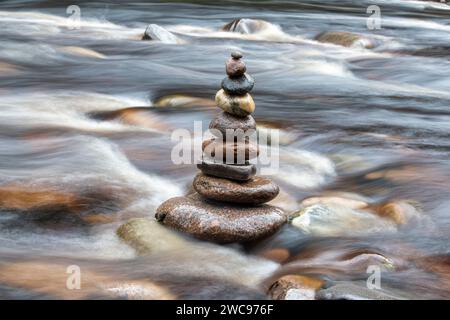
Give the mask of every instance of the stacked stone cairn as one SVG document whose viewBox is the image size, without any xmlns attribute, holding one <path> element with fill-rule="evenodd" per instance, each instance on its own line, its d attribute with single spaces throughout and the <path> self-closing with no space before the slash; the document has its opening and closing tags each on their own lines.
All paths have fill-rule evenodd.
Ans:
<svg viewBox="0 0 450 320">
<path fill-rule="evenodd" d="M 224 243 L 252 241 L 273 234 L 286 222 L 286 216 L 280 208 L 265 204 L 275 198 L 279 192 L 279 187 L 271 179 L 256 175 L 256 165 L 250 162 L 258 157 L 259 149 L 255 139 L 250 138 L 256 136 L 256 122 L 251 115 L 255 109 L 255 104 L 249 92 L 253 89 L 254 81 L 246 72 L 246 64 L 241 60 L 242 54 L 234 51 L 226 64 L 226 72 L 228 76 L 222 82 L 222 89 L 216 93 L 216 103 L 223 111 L 211 121 L 209 128 L 214 138 L 205 140 L 202 144 L 203 156 L 197 167 L 202 171 L 194 179 L 193 186 L 196 192 L 184 197 L 178 197 L 167 200 L 157 209 L 156 219 L 167 226 L 204 240 Z"/>
</svg>

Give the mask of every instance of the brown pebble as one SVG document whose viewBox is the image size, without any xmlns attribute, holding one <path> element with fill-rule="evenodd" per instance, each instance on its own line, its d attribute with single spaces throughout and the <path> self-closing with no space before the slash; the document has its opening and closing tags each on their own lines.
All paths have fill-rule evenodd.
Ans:
<svg viewBox="0 0 450 320">
<path fill-rule="evenodd" d="M 272 284 L 272 285 L 269 289 L 269 293 L 272 298 L 278 300 L 284 300 L 288 291 L 292 289 L 299 289 L 315 291 L 319 289 L 324 285 L 324 281 L 320 279 L 299 275 L 285 275 Z"/>
<path fill-rule="evenodd" d="M 214 135 L 221 137 L 225 140 L 227 138 L 227 134 L 234 133 L 238 130 L 242 130 L 243 135 L 249 136 L 255 132 L 256 132 L 256 123 L 254 119 L 251 115 L 244 117 L 237 117 L 229 113 L 225 112 L 221 112 L 211 121 L 209 127 Z M 238 134 L 235 135 L 238 136 Z"/>
<path fill-rule="evenodd" d="M 290 256 L 290 253 L 288 249 L 284 248 L 272 248 L 261 253 L 261 256 L 272 261 L 274 261 L 278 263 L 282 263 L 288 260 Z"/>
<path fill-rule="evenodd" d="M 204 140 L 202 144 L 202 149 L 204 153 L 208 158 L 213 159 L 217 161 L 222 161 L 226 163 L 233 164 L 240 164 L 245 165 L 250 160 L 258 157 L 259 153 L 259 148 L 257 144 L 256 145 L 252 143 L 243 141 L 235 143 L 233 142 L 229 142 L 217 141 L 216 139 Z"/>
<path fill-rule="evenodd" d="M 242 60 L 234 58 L 229 58 L 226 63 L 226 71 L 227 75 L 231 78 L 237 78 L 243 76 L 246 71 L 246 66 L 245 64 Z"/>
<path fill-rule="evenodd" d="M 257 176 L 247 181 L 235 181 L 227 179 L 209 176 L 199 173 L 195 178 L 193 184 L 195 190 L 201 195 L 206 198 L 214 200 L 234 203 L 249 204 L 261 204 L 270 201 L 278 195 L 279 191 L 279 186 L 270 179 L 265 177 Z"/>
<path fill-rule="evenodd" d="M 421 215 L 416 208 L 409 203 L 405 201 L 398 201 L 394 202 L 390 202 L 383 205 L 376 211 L 379 216 L 389 219 L 400 225 L 406 224 L 411 218 L 416 217 Z"/>
</svg>

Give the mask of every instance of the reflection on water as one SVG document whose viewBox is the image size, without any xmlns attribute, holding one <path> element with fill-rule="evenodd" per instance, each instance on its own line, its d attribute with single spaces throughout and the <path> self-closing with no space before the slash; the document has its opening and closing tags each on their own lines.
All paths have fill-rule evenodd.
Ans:
<svg viewBox="0 0 450 320">
<path fill-rule="evenodd" d="M 408 298 L 450 298 L 450 267 L 448 259 L 449 209 L 450 63 L 447 45 L 450 39 L 450 5 L 418 1 L 305 1 L 301 3 L 277 1 L 239 2 L 188 1 L 122 4 L 118 2 L 80 2 L 81 16 L 80 29 L 69 29 L 66 8 L 73 1 L 9 1 L 0 4 L 0 221 L 0 298 L 265 298 L 264 284 L 282 274 L 312 275 L 326 280 L 328 284 L 365 281 L 367 265 L 384 265 L 382 284 L 397 296 Z M 338 216 L 330 217 L 324 209 L 307 213 L 295 226 L 286 226 L 280 233 L 255 245 L 223 247 L 175 238 L 164 230 L 155 243 L 168 248 L 138 259 L 135 251 L 116 236 L 115 229 L 130 218 L 153 217 L 155 208 L 167 198 L 185 193 L 196 170 L 194 166 L 174 166 L 170 160 L 170 131 L 175 128 L 192 129 L 193 120 L 209 121 L 216 112 L 212 100 L 223 76 L 223 63 L 231 50 L 240 49 L 256 82 L 253 96 L 257 105 L 255 120 L 268 127 L 282 128 L 281 169 L 274 179 L 283 187 L 277 204 L 294 211 L 306 197 L 323 195 L 359 201 L 370 218 L 363 220 L 357 212 L 339 207 Z M 315 41 L 315 36 L 326 31 L 355 32 L 370 40 L 374 48 L 348 47 Z M 86 290 L 79 292 L 65 290 L 66 267 L 73 264 L 80 265 L 86 277 Z M 377 3 L 382 9 L 382 30 L 366 29 L 366 7 Z M 238 17 L 257 20 L 251 27 L 229 32 L 221 28 Z M 140 41 L 149 23 L 160 26 L 151 33 L 160 40 Z M 391 218 L 392 228 L 384 228 L 386 218 Z M 397 207 L 406 215 L 393 215 Z"/>
</svg>

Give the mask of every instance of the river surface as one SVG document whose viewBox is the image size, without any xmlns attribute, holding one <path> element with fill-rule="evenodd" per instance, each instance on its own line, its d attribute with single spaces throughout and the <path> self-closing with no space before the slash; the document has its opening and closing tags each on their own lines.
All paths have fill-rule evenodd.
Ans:
<svg viewBox="0 0 450 320">
<path fill-rule="evenodd" d="M 169 290 L 163 297 L 214 299 L 265 298 L 264 282 L 275 273 L 312 275 L 333 283 L 365 283 L 368 257 L 384 257 L 396 266 L 381 273 L 381 287 L 404 298 L 450 298 L 450 6 L 442 3 L 414 1 L 174 1 L 145 3 L 114 1 L 37 1 L 13 0 L 0 2 L 0 298 L 8 299 L 145 297 L 148 291 Z M 331 192 L 356 193 L 373 207 L 390 201 L 407 200 L 421 208 L 419 216 L 393 230 L 353 233 L 347 214 L 340 216 L 344 230 L 332 231 L 325 221 L 318 234 L 306 233 L 289 225 L 268 240 L 247 246 L 221 246 L 210 244 L 202 252 L 196 244 L 141 257 L 116 236 L 116 228 L 132 217 L 154 217 L 155 208 L 169 197 L 185 194 L 196 172 L 195 165 L 174 165 L 170 159 L 172 129 L 185 128 L 192 131 L 195 119 L 207 122 L 218 112 L 212 101 L 224 75 L 224 62 L 232 50 L 240 50 L 256 83 L 252 95 L 256 103 L 255 120 L 264 125 L 281 129 L 280 169 L 273 177 L 281 187 L 286 210 L 295 211 L 305 197 Z M 373 49 L 319 43 L 313 38 L 323 31 L 347 31 L 365 35 L 377 43 Z M 236 17 L 268 21 L 264 29 L 248 34 L 219 31 Z M 79 265 L 83 279 L 92 279 L 92 290 L 71 290 L 66 286 L 67 266 Z M 157 24 L 176 35 L 178 41 L 140 41 L 147 24 Z M 366 7 L 375 4 L 381 8 L 381 29 L 368 30 Z M 288 250 L 291 257 L 281 264 L 261 257 L 263 251 L 279 249 Z M 80 22 L 74 25 L 73 12 L 65 9 L 75 3 L 80 9 Z"/>
</svg>

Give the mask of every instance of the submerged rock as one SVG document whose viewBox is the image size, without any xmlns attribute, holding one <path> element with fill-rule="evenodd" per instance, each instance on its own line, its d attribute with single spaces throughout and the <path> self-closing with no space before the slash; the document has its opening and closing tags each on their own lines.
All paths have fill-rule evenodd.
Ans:
<svg viewBox="0 0 450 320">
<path fill-rule="evenodd" d="M 162 119 L 154 114 L 152 110 L 149 109 L 152 107 L 130 107 L 121 109 L 108 111 L 102 111 L 92 112 L 87 115 L 92 118 L 97 120 L 108 121 L 117 121 L 125 124 L 142 127 L 158 131 L 167 132 L 171 127 L 165 123 Z"/>
<path fill-rule="evenodd" d="M 380 206 L 376 212 L 379 216 L 392 220 L 397 224 L 402 225 L 407 223 L 414 218 L 417 218 L 421 216 L 421 213 L 417 209 L 417 208 L 410 203 L 406 201 L 398 201 L 394 202 L 390 202 Z"/>
<path fill-rule="evenodd" d="M 243 182 L 209 176 L 201 174 L 198 174 L 195 178 L 193 184 L 195 190 L 201 195 L 209 199 L 234 203 L 251 204 L 255 205 L 267 202 L 275 198 L 279 192 L 279 187 L 270 179 L 258 176 Z"/>
<path fill-rule="evenodd" d="M 199 194 L 195 194 L 185 197 L 178 197 L 170 199 L 163 203 L 157 210 L 156 215 L 156 219 L 164 224 L 173 228 L 187 233 L 201 239 L 223 243 L 232 242 L 243 242 L 250 241 L 262 238 L 274 233 L 280 227 L 286 222 L 286 217 L 280 209 L 267 205 L 262 205 L 254 207 L 236 206 L 236 205 L 206 201 Z"/>
<path fill-rule="evenodd" d="M 315 300 L 316 291 L 322 287 L 324 283 L 324 281 L 320 279 L 299 275 L 285 275 L 272 284 L 269 290 L 269 294 L 273 299 L 278 300 Z"/>
<path fill-rule="evenodd" d="M 21 73 L 21 71 L 19 67 L 13 64 L 1 61 L 0 62 L 0 74 L 1 76 L 10 75 L 15 75 Z"/>
<path fill-rule="evenodd" d="M 71 281 L 75 279 L 68 271 L 75 261 L 71 258 L 56 258 L 42 257 L 38 259 L 28 260 L 23 256 L 13 261 L 4 259 L 0 264 L 0 288 L 7 287 L 13 297 L 20 299 L 41 298 L 70 300 L 77 299 L 89 300 L 96 299 L 166 300 L 173 299 L 266 299 L 257 284 L 277 267 L 275 263 L 244 256 L 236 251 L 216 245 L 210 246 L 197 251 L 193 254 L 186 249 L 171 256 L 164 254 L 141 257 L 137 260 L 127 261 L 116 260 L 112 261 L 96 260 L 95 263 L 86 259 L 77 260 L 80 264 L 81 278 L 80 289 L 68 290 L 66 284 L 75 285 Z M 172 263 L 175 256 L 176 263 Z"/>
<path fill-rule="evenodd" d="M 117 235 L 126 243 L 135 249 L 139 255 L 154 253 L 167 253 L 172 250 L 177 250 L 187 246 L 187 242 L 184 238 L 159 224 L 157 221 L 143 218 L 136 218 L 128 221 L 117 229 Z"/>
<path fill-rule="evenodd" d="M 122 281 L 103 284 L 102 288 L 105 292 L 109 294 L 114 298 L 132 300 L 175 300 L 176 296 L 173 294 L 166 288 L 156 283 L 146 280 L 134 280 L 130 281 Z"/>
<path fill-rule="evenodd" d="M 338 205 L 352 209 L 363 209 L 368 207 L 368 203 L 364 201 L 346 198 L 335 196 L 320 196 L 316 197 L 312 197 L 302 200 L 301 205 L 307 207 L 305 206 L 310 206 L 316 204 L 321 204 L 325 205 L 329 204 L 334 205 Z"/>
<path fill-rule="evenodd" d="M 365 286 L 361 285 L 357 285 L 352 283 L 340 283 L 325 289 L 320 290 L 317 294 L 317 299 L 324 300 L 402 300 L 403 298 L 389 293 L 382 290 L 374 289 L 370 289 Z"/>
<path fill-rule="evenodd" d="M 25 186 L 2 186 L 0 189 L 0 207 L 4 210 L 24 210 L 55 205 L 61 205 L 71 207 L 77 207 L 78 198 L 74 194 L 67 192 L 48 190 L 38 190 L 26 188 Z"/>
<path fill-rule="evenodd" d="M 423 48 L 413 51 L 408 51 L 404 53 L 410 54 L 416 56 L 430 57 L 437 58 L 449 58 L 450 56 L 450 46 L 444 46 L 436 46 Z"/>
<path fill-rule="evenodd" d="M 93 58 L 101 59 L 105 59 L 108 58 L 104 55 L 98 52 L 91 49 L 81 47 L 73 46 L 65 46 L 60 48 L 60 50 L 68 54 L 86 57 Z"/>
<path fill-rule="evenodd" d="M 379 267 L 381 272 L 388 274 L 393 272 L 402 270 L 405 266 L 404 261 L 395 257 L 381 253 L 378 249 L 373 249 L 369 247 L 361 247 L 360 242 L 355 239 L 336 239 L 323 239 L 311 241 L 306 246 L 304 240 L 299 242 L 302 243 L 301 250 L 296 254 L 291 251 L 291 256 L 287 262 L 283 265 L 271 279 L 273 281 L 286 274 L 320 275 L 328 279 L 346 279 L 350 275 L 362 276 L 365 280 L 370 275 L 366 272 L 370 266 L 375 266 Z M 342 242 L 347 242 L 343 245 L 342 246 Z"/>
<path fill-rule="evenodd" d="M 69 265 L 67 260 L 65 263 L 42 261 L 17 261 L 17 262 L 0 264 L 0 282 L 5 283 L 12 288 L 20 288 L 24 290 L 39 292 L 41 294 L 56 299 L 91 299 L 95 298 L 104 299 L 114 299 L 171 300 L 177 298 L 167 288 L 152 281 L 147 279 L 136 280 L 124 279 L 119 275 L 116 275 L 100 272 L 89 266 L 83 266 L 81 269 L 81 285 L 80 290 L 68 290 L 66 284 L 70 278 L 67 272 Z"/>
<path fill-rule="evenodd" d="M 89 270 L 84 270 L 83 275 L 83 290 L 68 290 L 65 285 L 67 280 L 66 268 L 69 266 L 56 263 L 36 261 L 18 261 L 16 262 L 0 263 L 0 283 L 8 285 L 11 288 L 20 288 L 23 290 L 36 290 L 42 295 L 46 295 L 53 298 L 58 297 L 64 299 L 85 299 L 91 294 L 98 293 L 93 284 L 99 283 L 105 280 L 104 275 L 94 273 Z"/>
<path fill-rule="evenodd" d="M 286 248 L 272 248 L 261 252 L 259 255 L 269 260 L 274 261 L 278 263 L 282 263 L 288 260 L 290 256 L 290 251 Z"/>
<path fill-rule="evenodd" d="M 162 97 L 156 100 L 154 104 L 155 107 L 170 107 L 174 108 L 183 107 L 189 108 L 196 107 L 203 107 L 207 108 L 214 107 L 215 105 L 214 101 L 210 99 L 203 98 L 184 95 L 174 94 L 176 95 L 170 95 Z"/>
<path fill-rule="evenodd" d="M 155 40 L 170 44 L 177 44 L 183 42 L 179 38 L 167 30 L 160 26 L 155 24 L 150 24 L 146 29 L 142 38 L 142 40 Z"/>
<path fill-rule="evenodd" d="M 316 40 L 323 43 L 331 43 L 336 45 L 340 45 L 346 47 L 358 47 L 365 48 L 369 49 L 374 48 L 374 44 L 372 40 L 357 34 L 348 32 L 323 32 L 316 36 L 315 39 Z"/>
<path fill-rule="evenodd" d="M 368 235 L 376 233 L 391 233 L 397 231 L 396 224 L 389 220 L 381 218 L 371 213 L 367 212 L 354 210 L 350 208 L 334 204 L 316 204 L 302 209 L 293 215 L 292 225 L 298 228 L 304 232 L 316 236 L 353 236 Z"/>
<path fill-rule="evenodd" d="M 36 224 L 44 227 L 55 228 L 62 228 L 85 227 L 93 224 L 104 223 L 108 223 L 114 221 L 119 210 L 122 200 L 113 196 L 113 192 L 108 188 L 103 188 L 96 190 L 83 190 L 61 191 L 56 190 L 47 186 L 32 187 L 28 185 L 7 185 L 0 187 L 0 210 L 21 218 L 19 219 L 11 219 L 8 223 L 9 226 L 25 226 L 28 224 Z M 101 207 L 102 211 L 98 212 Z"/>
<path fill-rule="evenodd" d="M 266 278 L 278 268 L 278 264 L 268 260 L 244 254 L 232 248 L 202 241 L 198 241 L 189 237 L 185 237 L 171 229 L 164 227 L 152 219 L 141 218 L 130 220 L 120 227 L 117 232 L 120 238 L 136 250 L 137 254 L 143 257 L 147 256 L 152 265 L 143 268 L 148 272 L 152 270 L 167 277 L 168 273 L 183 279 L 183 283 L 191 277 L 194 281 L 193 286 L 198 288 L 202 275 L 209 280 L 211 286 L 218 286 L 222 282 L 233 283 L 254 288 L 259 287 L 262 280 Z M 177 264 L 169 263 L 176 256 Z M 167 267 L 161 270 L 160 265 L 168 263 Z"/>
<path fill-rule="evenodd" d="M 280 191 L 276 198 L 275 198 L 267 203 L 267 204 L 275 206 L 280 208 L 286 212 L 292 212 L 297 211 L 300 207 L 295 198 L 295 197 L 290 194 L 281 188 Z"/>
</svg>

